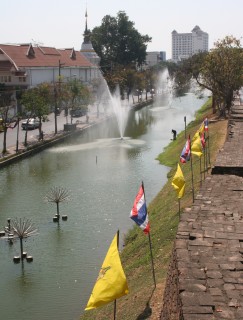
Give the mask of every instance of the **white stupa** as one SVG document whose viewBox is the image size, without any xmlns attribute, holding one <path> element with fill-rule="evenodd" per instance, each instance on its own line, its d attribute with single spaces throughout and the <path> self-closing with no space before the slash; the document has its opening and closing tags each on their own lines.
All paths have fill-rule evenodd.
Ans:
<svg viewBox="0 0 243 320">
<path fill-rule="evenodd" d="M 80 52 L 93 64 L 97 66 L 99 66 L 100 62 L 100 58 L 95 51 L 92 45 L 90 38 L 91 33 L 89 29 L 87 27 L 87 19 L 88 15 L 87 14 L 87 9 L 85 15 L 86 20 L 85 27 L 85 31 L 83 35 L 84 36 L 84 40 L 81 46 L 81 48 Z"/>
</svg>

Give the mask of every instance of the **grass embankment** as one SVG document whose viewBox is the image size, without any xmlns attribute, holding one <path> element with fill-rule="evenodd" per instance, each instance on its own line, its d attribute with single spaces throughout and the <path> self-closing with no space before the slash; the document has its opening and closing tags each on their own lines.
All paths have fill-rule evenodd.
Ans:
<svg viewBox="0 0 243 320">
<path fill-rule="evenodd" d="M 151 226 L 151 236 L 157 286 L 155 290 L 153 280 L 151 268 L 151 262 L 148 237 L 136 226 L 128 232 L 125 238 L 125 246 L 121 254 L 122 263 L 128 282 L 130 294 L 117 300 L 116 320 L 125 320 L 158 319 L 162 308 L 163 292 L 171 253 L 179 221 L 177 194 L 171 185 L 172 177 L 174 176 L 181 152 L 185 144 L 185 132 L 183 131 L 177 137 L 177 141 L 172 141 L 158 157 L 159 163 L 172 167 L 168 175 L 168 180 L 166 184 L 152 202 L 148 205 L 149 218 Z M 210 146 L 210 162 L 212 167 L 219 148 L 221 148 L 225 140 L 227 128 L 227 120 L 222 121 L 216 121 L 209 124 Z M 212 101 L 208 101 L 196 114 L 196 119 L 188 125 L 186 133 L 192 137 L 199 128 L 206 115 L 209 119 L 212 117 L 210 105 Z M 104 320 L 113 319 L 113 311 L 114 304 L 110 303 L 109 305 L 95 310 L 88 311 L 80 318 L 83 320 Z M 186 190 L 185 195 L 181 200 L 181 209 L 192 205 L 191 174 L 190 163 L 180 164 L 186 181 Z M 200 177 L 205 178 L 207 174 L 210 174 L 210 169 L 204 174 L 200 175 L 200 162 L 198 157 L 193 156 L 193 167 L 195 196 L 200 186 Z"/>
</svg>

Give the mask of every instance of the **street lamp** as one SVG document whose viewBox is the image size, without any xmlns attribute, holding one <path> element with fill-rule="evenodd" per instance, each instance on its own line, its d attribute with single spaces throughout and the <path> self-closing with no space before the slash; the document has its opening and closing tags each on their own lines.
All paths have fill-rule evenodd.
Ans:
<svg viewBox="0 0 243 320">
<path fill-rule="evenodd" d="M 55 107 L 54 113 L 55 127 L 55 134 L 57 134 L 57 109 L 58 111 L 57 106 L 57 91 L 55 85 L 54 87 L 54 91 Z M 59 59 L 58 66 L 58 72 L 59 80 L 58 78 L 59 90 L 59 95 L 60 93 L 60 83 L 61 71 L 61 67 L 66 64 L 65 63 L 61 63 Z"/>
</svg>

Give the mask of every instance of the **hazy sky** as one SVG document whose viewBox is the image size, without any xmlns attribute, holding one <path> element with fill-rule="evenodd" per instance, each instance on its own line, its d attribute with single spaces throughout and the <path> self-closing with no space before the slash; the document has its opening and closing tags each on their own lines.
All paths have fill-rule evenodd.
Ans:
<svg viewBox="0 0 243 320">
<path fill-rule="evenodd" d="M 209 48 L 212 48 L 215 41 L 222 39 L 227 35 L 232 35 L 239 39 L 243 37 L 243 0 L 206 0 L 202 1 L 196 0 L 152 0 L 148 1 L 142 0 L 71 0 L 67 1 L 61 0 L 0 0 L 0 43 L 32 43 L 36 42 L 48 46 L 59 48 L 71 48 L 80 49 L 83 38 L 83 34 L 85 26 L 85 11 L 87 6 L 88 12 L 88 28 L 91 29 L 101 24 L 102 18 L 106 15 L 116 16 L 119 11 L 125 11 L 131 21 L 135 22 L 135 28 L 142 34 L 147 34 L 152 37 L 152 41 L 148 46 L 148 51 L 166 51 L 167 59 L 171 57 L 171 32 L 175 30 L 180 33 L 183 32 L 190 32 L 197 24 L 201 29 L 209 34 Z"/>
</svg>

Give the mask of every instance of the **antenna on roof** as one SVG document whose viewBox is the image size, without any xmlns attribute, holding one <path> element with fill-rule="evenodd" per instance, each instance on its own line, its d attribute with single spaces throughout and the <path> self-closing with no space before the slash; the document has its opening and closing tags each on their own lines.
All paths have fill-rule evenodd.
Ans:
<svg viewBox="0 0 243 320">
<path fill-rule="evenodd" d="M 32 42 L 34 46 L 42 46 L 45 44 L 39 41 L 35 41 L 34 39 L 31 39 Z"/>
</svg>

